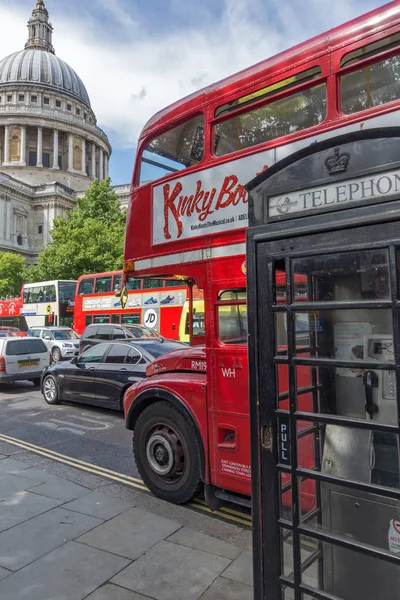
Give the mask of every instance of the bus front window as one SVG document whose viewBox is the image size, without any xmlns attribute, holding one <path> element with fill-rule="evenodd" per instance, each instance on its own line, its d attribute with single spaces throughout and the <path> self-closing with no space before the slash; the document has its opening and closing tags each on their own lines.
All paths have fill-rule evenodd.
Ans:
<svg viewBox="0 0 400 600">
<path fill-rule="evenodd" d="M 204 116 L 200 115 L 185 122 L 180 124 L 151 140 L 144 149 L 142 154 L 140 167 L 139 184 L 147 183 L 163 177 L 167 175 L 187 168 L 199 162 L 203 156 L 204 146 Z"/>
<path fill-rule="evenodd" d="M 59 289 L 59 301 L 62 303 L 69 304 L 74 301 L 75 294 L 76 284 L 75 282 L 66 282 L 68 281 L 62 282 L 62 281 L 58 283 Z"/>
</svg>

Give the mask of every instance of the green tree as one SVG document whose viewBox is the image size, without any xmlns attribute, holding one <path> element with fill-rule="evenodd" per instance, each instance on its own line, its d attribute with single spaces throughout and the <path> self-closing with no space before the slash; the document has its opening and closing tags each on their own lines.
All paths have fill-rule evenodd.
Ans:
<svg viewBox="0 0 400 600">
<path fill-rule="evenodd" d="M 4 297 L 8 295 L 19 296 L 24 279 L 25 271 L 25 260 L 21 255 L 9 252 L 0 255 L 0 296 Z"/>
<path fill-rule="evenodd" d="M 123 251 L 126 217 L 126 213 L 121 211 L 117 197 L 110 184 L 110 179 L 100 182 L 96 180 L 81 199 L 79 198 L 75 207 L 65 218 L 56 218 L 51 233 L 52 239 L 48 246 L 42 249 L 39 255 L 37 265 L 28 269 L 26 275 L 26 281 L 36 281 L 54 279 L 76 279 L 83 274 L 121 269 L 123 261 Z"/>
</svg>

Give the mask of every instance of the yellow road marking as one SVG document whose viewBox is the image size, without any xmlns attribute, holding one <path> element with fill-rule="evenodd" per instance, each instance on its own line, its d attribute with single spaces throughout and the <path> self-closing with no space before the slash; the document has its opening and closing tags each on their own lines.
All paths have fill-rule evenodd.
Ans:
<svg viewBox="0 0 400 600">
<path fill-rule="evenodd" d="M 0 434 L 0 440 L 59 462 L 118 482 L 148 492 L 150 491 L 145 485 L 142 480 L 101 467 L 62 454 L 12 437 L 4 434 Z M 222 507 L 219 511 L 211 511 L 202 500 L 197 500 L 189 503 L 189 505 L 213 516 L 217 515 L 226 520 L 232 521 L 246 526 L 251 528 L 251 517 L 241 513 L 232 509 Z"/>
</svg>

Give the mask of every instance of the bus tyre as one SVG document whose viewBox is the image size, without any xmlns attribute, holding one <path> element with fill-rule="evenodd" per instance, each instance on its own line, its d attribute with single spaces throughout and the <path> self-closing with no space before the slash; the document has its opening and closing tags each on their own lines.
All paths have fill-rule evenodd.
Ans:
<svg viewBox="0 0 400 600">
<path fill-rule="evenodd" d="M 61 403 L 59 396 L 56 380 L 52 375 L 48 375 L 43 382 L 43 394 L 46 402 L 51 405 L 56 405 Z"/>
<path fill-rule="evenodd" d="M 170 403 L 164 401 L 160 401 L 151 405 L 141 413 L 134 427 L 133 442 L 134 458 L 139 472 L 144 482 L 154 495 L 164 500 L 177 504 L 184 504 L 200 493 L 203 487 L 200 474 L 200 451 L 194 426 L 192 421 Z"/>
<path fill-rule="evenodd" d="M 52 350 L 52 359 L 55 364 L 61 360 L 61 352 L 59 348 L 55 347 Z"/>
</svg>

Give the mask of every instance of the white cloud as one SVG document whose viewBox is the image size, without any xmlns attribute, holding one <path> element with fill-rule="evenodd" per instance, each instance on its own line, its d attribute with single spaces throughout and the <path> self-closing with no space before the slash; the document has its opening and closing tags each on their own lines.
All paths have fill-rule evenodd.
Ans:
<svg viewBox="0 0 400 600">
<path fill-rule="evenodd" d="M 347 20 L 379 4 L 379 0 L 337 0 L 333 3 L 329 0 L 221 0 L 222 17 L 218 20 L 202 13 L 202 20 L 190 29 L 180 30 L 175 29 L 170 34 L 142 27 L 139 13 L 129 15 L 118 0 L 90 0 L 93 5 L 107 10 L 116 24 L 115 38 L 103 35 L 101 28 L 95 33 L 93 17 L 79 15 L 79 9 L 69 11 L 67 16 L 58 13 L 56 3 L 47 3 L 54 29 L 53 41 L 57 54 L 75 69 L 86 85 L 100 126 L 112 134 L 115 147 L 134 146 L 143 125 L 152 114 L 186 94 L 257 62 L 309 37 Z M 17 7 L 0 0 L 0 58 L 23 47 L 27 34 L 25 24 L 30 14 L 25 8 Z M 130 36 L 124 35 L 129 28 Z"/>
</svg>

